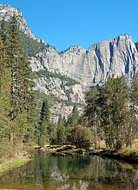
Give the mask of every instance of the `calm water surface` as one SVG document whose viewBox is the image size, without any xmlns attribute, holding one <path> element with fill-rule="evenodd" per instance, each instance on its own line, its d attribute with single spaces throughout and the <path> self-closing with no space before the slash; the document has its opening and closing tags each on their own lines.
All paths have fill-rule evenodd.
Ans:
<svg viewBox="0 0 138 190">
<path fill-rule="evenodd" d="M 0 189 L 5 189 L 36 190 L 138 190 L 138 165 L 132 165 L 108 159 L 104 159 L 96 156 L 86 157 L 79 157 L 74 158 L 67 156 L 68 157 L 63 157 L 49 156 L 44 153 L 37 153 L 34 155 L 34 159 L 27 164 L 22 167 L 15 169 L 4 175 L 0 179 Z"/>
</svg>

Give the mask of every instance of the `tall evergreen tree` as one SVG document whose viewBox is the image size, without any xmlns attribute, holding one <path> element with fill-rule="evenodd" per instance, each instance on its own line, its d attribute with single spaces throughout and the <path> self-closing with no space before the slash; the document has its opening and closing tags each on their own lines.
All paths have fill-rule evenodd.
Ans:
<svg viewBox="0 0 138 190">
<path fill-rule="evenodd" d="M 138 74 L 135 74 L 132 79 L 131 90 L 130 96 L 130 100 L 133 106 L 138 106 Z"/>
<path fill-rule="evenodd" d="M 57 127 L 57 144 L 64 144 L 66 141 L 67 129 L 65 125 L 65 122 L 64 117 L 63 119 L 60 115 L 58 120 Z"/>
<path fill-rule="evenodd" d="M 50 123 L 50 112 L 49 105 L 47 99 L 48 98 L 44 98 L 43 102 L 42 103 L 40 114 L 40 120 L 39 125 L 38 125 L 35 133 L 36 133 L 37 142 L 39 145 L 43 145 L 47 142 L 49 142 L 48 128 Z"/>
<path fill-rule="evenodd" d="M 11 78 L 10 71 L 8 67 L 7 53 L 5 48 L 3 44 L 1 38 L 0 40 L 0 134 L 1 138 L 0 140 L 2 140 L 2 138 L 6 138 L 7 140 L 9 133 L 9 122 L 8 117 L 10 109 L 10 94 Z"/>
<path fill-rule="evenodd" d="M 8 33 L 8 62 L 11 74 L 11 79 L 10 98 L 11 108 L 9 116 L 10 117 L 11 125 L 11 143 L 13 143 L 14 137 L 14 130 L 16 130 L 20 129 L 24 130 L 22 132 L 24 132 L 27 127 L 27 112 L 30 108 L 30 93 L 33 85 L 32 78 L 32 72 L 28 62 L 28 60 L 24 52 L 23 51 L 22 46 L 20 42 L 18 31 L 17 22 L 16 16 L 15 15 L 11 18 Z M 23 123 L 22 124 L 21 128 L 19 128 L 19 123 Z M 18 135 L 21 131 L 19 130 L 19 131 Z"/>
<path fill-rule="evenodd" d="M 109 146 L 115 148 L 115 149 L 119 149 L 125 144 L 124 139 L 124 130 L 126 127 L 126 120 L 129 115 L 128 100 L 128 88 L 126 82 L 125 77 L 116 78 L 112 77 L 110 78 L 109 78 L 107 82 L 104 86 L 103 104 L 101 106 L 99 103 L 99 107 L 101 107 L 101 111 L 100 116 L 101 124 L 103 128 L 106 137 L 106 141 Z"/>
<path fill-rule="evenodd" d="M 7 35 L 7 30 L 5 18 L 3 16 L 3 18 L 0 24 L 0 36 L 2 41 L 4 45 L 6 45 Z"/>
<path fill-rule="evenodd" d="M 100 127 L 103 131 L 106 144 L 111 148 L 120 149 L 123 145 L 127 145 L 126 138 L 126 134 L 130 137 L 129 129 L 131 128 L 130 126 L 130 122 L 128 122 L 130 117 L 130 110 L 128 105 L 129 95 L 128 89 L 125 78 L 123 77 L 118 78 L 110 77 L 105 84 L 97 89 L 96 92 L 92 91 L 86 100 L 87 105 L 85 111 L 87 118 L 88 116 L 88 122 L 91 126 L 95 128 L 94 126 Z"/>
<path fill-rule="evenodd" d="M 137 109 L 138 105 L 138 74 L 134 74 L 134 75 L 131 82 L 130 95 L 130 101 L 129 99 L 130 103 L 129 102 L 130 106 L 130 118 L 129 123 L 130 121 L 131 127 L 130 127 L 128 132 L 129 134 L 130 135 L 126 135 L 126 138 L 128 142 L 128 144 L 131 144 L 132 138 L 133 140 L 136 136 L 137 134 L 138 136 L 137 130 L 138 132 L 138 117 L 137 119 L 138 111 L 138 107 Z"/>
<path fill-rule="evenodd" d="M 76 104 L 75 104 L 73 108 L 72 112 L 68 117 L 68 124 L 71 128 L 72 125 L 73 127 L 78 124 L 79 120 L 79 114 Z"/>
<path fill-rule="evenodd" d="M 95 148 L 98 148 L 98 139 L 99 141 L 98 134 L 98 122 L 99 124 L 98 120 L 99 120 L 97 113 L 97 104 L 98 92 L 99 92 L 97 88 L 96 87 L 94 88 L 90 91 L 87 93 L 86 100 L 86 106 L 84 112 L 83 118 L 84 118 L 86 122 L 86 126 L 91 127 L 93 135 L 93 142 L 95 146 Z"/>
</svg>

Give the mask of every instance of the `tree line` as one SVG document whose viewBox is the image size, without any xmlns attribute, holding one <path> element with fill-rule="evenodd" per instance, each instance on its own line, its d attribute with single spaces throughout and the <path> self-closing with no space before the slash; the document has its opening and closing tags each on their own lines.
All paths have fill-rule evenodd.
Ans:
<svg viewBox="0 0 138 190">
<path fill-rule="evenodd" d="M 101 86 L 94 87 L 86 94 L 86 105 L 84 109 L 84 113 L 80 116 L 76 105 L 74 105 L 72 112 L 67 118 L 63 118 L 60 116 L 57 124 L 53 123 L 50 118 L 50 109 L 46 95 L 40 98 L 39 93 L 34 91 L 34 85 L 35 73 L 32 72 L 28 59 L 20 39 L 17 20 L 15 14 L 10 20 L 8 27 L 4 20 L 1 21 L 0 40 L 0 158 L 5 151 L 10 156 L 14 154 L 25 144 L 34 144 L 42 146 L 46 144 L 73 144 L 80 148 L 89 148 L 91 145 L 98 149 L 101 139 L 105 142 L 107 147 L 118 150 L 125 146 L 131 146 L 133 139 L 137 137 L 138 107 L 138 76 L 136 73 L 132 79 L 128 82 L 124 76 L 115 78 L 114 76 L 108 78 L 106 82 Z"/>
<path fill-rule="evenodd" d="M 64 144 L 71 143 L 75 143 L 75 139 L 72 141 L 74 126 L 77 128 L 79 118 L 79 114 L 76 106 L 74 106 L 73 110 L 68 119 L 63 118 L 60 116 L 57 124 L 54 124 L 50 119 L 50 110 L 49 106 L 48 101 L 45 95 L 41 96 L 38 92 L 34 91 L 34 85 L 35 73 L 33 73 L 29 64 L 29 60 L 24 49 L 22 42 L 20 38 L 20 32 L 18 28 L 18 23 L 15 14 L 10 20 L 8 24 L 4 19 L 1 21 L 0 30 L 0 158 L 5 154 L 7 156 L 12 156 L 23 149 L 24 145 L 27 144 L 39 145 L 42 146 L 46 144 Z"/>
<path fill-rule="evenodd" d="M 138 75 L 134 73 L 133 79 L 128 82 L 124 76 L 119 77 L 115 78 L 114 76 L 110 77 L 105 84 L 99 87 L 93 88 L 87 95 L 86 100 L 86 104 L 85 110 L 84 117 L 86 117 L 87 122 L 87 126 L 91 128 L 93 132 L 94 141 L 95 147 L 98 148 L 98 143 L 102 138 L 105 142 L 107 147 L 113 149 L 118 150 L 125 146 L 125 147 L 132 146 L 132 141 L 137 137 L 138 123 Z"/>
<path fill-rule="evenodd" d="M 61 144 L 71 144 L 75 145 L 80 148 L 88 148 L 92 145 L 95 149 L 100 148 L 100 141 L 105 142 L 106 147 L 111 149 L 118 150 L 124 147 L 131 147 L 134 141 L 138 136 L 138 77 L 137 72 L 133 77 L 129 79 L 124 76 L 118 77 L 113 76 L 108 78 L 104 84 L 100 86 L 92 87 L 90 91 L 86 95 L 86 103 L 83 114 L 80 116 L 76 105 L 74 105 L 72 112 L 64 122 L 63 118 L 59 118 L 59 121 L 56 130 L 56 138 L 50 143 Z"/>
<path fill-rule="evenodd" d="M 0 110 L 0 131 L 1 153 L 3 149 L 9 149 L 14 155 L 14 148 L 19 144 L 25 140 L 25 137 L 29 130 L 33 130 L 34 122 L 34 118 L 33 116 L 35 103 L 33 89 L 34 85 L 33 78 L 33 74 L 28 62 L 28 58 L 23 50 L 21 42 L 20 44 L 18 25 L 16 16 L 14 15 L 11 19 L 9 23 L 8 28 L 4 18 L 1 22 L 0 39 Z M 30 136 L 32 133 L 30 131 Z M 10 151 L 9 152 L 10 155 Z"/>
</svg>

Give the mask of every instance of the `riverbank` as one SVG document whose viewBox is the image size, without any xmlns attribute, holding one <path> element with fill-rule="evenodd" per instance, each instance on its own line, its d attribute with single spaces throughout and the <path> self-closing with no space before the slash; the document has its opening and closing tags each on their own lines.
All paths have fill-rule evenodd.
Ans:
<svg viewBox="0 0 138 190">
<path fill-rule="evenodd" d="M 108 158 L 120 160 L 125 161 L 131 163 L 138 163 L 138 149 L 128 148 L 124 148 L 124 149 L 117 151 L 108 149 L 104 149 L 94 150 L 90 152 L 91 155 L 95 155 L 103 157 L 108 157 Z"/>
<path fill-rule="evenodd" d="M 88 151 L 87 150 L 82 148 L 78 148 L 74 145 L 47 145 L 45 146 L 40 148 L 39 150 L 45 152 L 55 155 L 64 156 L 68 155 L 73 156 L 77 156 L 84 155 L 88 154 Z"/>
<path fill-rule="evenodd" d="M 1 163 L 0 164 L 0 175 L 1 177 L 4 173 L 8 172 L 8 171 L 21 166 L 25 164 L 30 161 L 30 158 L 26 157 L 16 157 L 18 158 L 13 158 L 9 160 L 5 161 Z"/>
<path fill-rule="evenodd" d="M 47 145 L 44 147 L 39 149 L 41 150 L 41 151 L 49 153 L 54 155 L 65 156 L 69 155 L 72 156 L 82 156 L 95 155 L 103 157 L 108 157 L 108 158 L 120 160 L 125 161 L 132 163 L 138 163 L 138 149 L 136 148 L 123 148 L 122 150 L 118 151 L 113 150 L 104 148 L 100 149 L 97 149 L 97 150 L 93 148 L 92 147 L 86 150 L 87 149 L 79 148 L 75 147 L 77 146 L 71 145 Z"/>
</svg>

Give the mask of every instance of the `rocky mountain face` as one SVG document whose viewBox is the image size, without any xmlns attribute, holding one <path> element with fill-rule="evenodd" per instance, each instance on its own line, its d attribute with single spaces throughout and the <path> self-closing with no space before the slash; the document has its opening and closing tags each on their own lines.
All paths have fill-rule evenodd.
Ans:
<svg viewBox="0 0 138 190">
<path fill-rule="evenodd" d="M 4 17 L 4 20 L 8 22 L 11 17 L 11 16 L 16 15 L 18 21 L 18 25 L 19 29 L 25 33 L 25 34 L 31 38 L 35 39 L 35 40 L 38 39 L 36 40 L 40 40 L 35 37 L 35 36 L 28 27 L 24 18 L 21 11 L 17 8 L 15 8 L 9 5 L 5 4 L 0 4 L 0 22 Z"/>
<path fill-rule="evenodd" d="M 44 70 L 52 73 L 56 73 L 61 75 L 70 77 L 70 78 L 75 80 L 78 84 L 68 87 L 65 85 L 63 88 L 61 78 L 52 78 L 48 79 L 47 76 L 43 77 L 37 79 L 36 84 L 36 88 L 48 94 L 51 94 L 63 100 L 70 101 L 76 103 L 84 104 L 85 100 L 84 98 L 84 94 L 90 87 L 98 84 L 102 84 L 106 81 L 108 77 L 114 75 L 115 77 L 125 75 L 130 79 L 134 73 L 138 71 L 138 52 L 135 44 L 132 39 L 130 35 L 121 35 L 117 37 L 110 40 L 106 40 L 104 41 L 93 45 L 87 50 L 78 46 L 74 46 L 65 51 L 61 53 L 58 53 L 55 48 L 50 46 L 46 48 L 43 52 L 40 52 L 31 58 L 30 60 L 33 71 L 37 71 L 36 72 Z M 67 87 L 69 90 L 69 95 L 67 95 L 66 91 Z M 47 89 L 49 85 L 49 90 Z"/>
<path fill-rule="evenodd" d="M 135 44 L 136 46 L 137 51 L 138 49 L 138 42 L 136 42 Z"/>
<path fill-rule="evenodd" d="M 35 79 L 36 85 L 35 89 L 40 92 L 46 94 L 50 97 L 54 97 L 55 101 L 51 107 L 52 117 L 54 121 L 57 121 L 57 115 L 67 116 L 72 110 L 72 103 L 78 103 L 80 111 L 85 103 L 85 98 L 84 94 L 90 87 L 95 85 L 104 83 L 110 75 L 114 75 L 115 77 L 119 76 L 124 75 L 131 78 L 134 73 L 138 71 L 138 44 L 135 44 L 130 35 L 124 34 L 115 38 L 91 45 L 89 49 L 87 50 L 79 46 L 73 46 L 69 48 L 63 52 L 57 52 L 55 48 L 50 45 L 46 46 L 37 53 L 30 57 L 30 63 L 33 71 L 37 74 L 37 78 Z M 21 12 L 17 9 L 7 5 L 0 5 L 0 21 L 4 16 L 7 21 L 11 15 L 16 14 L 18 19 L 19 25 L 19 29 L 25 32 L 26 35 L 33 39 L 36 39 L 27 26 Z"/>
<path fill-rule="evenodd" d="M 33 69 L 37 71 L 39 70 L 43 70 L 47 69 L 48 71 L 53 72 L 60 73 L 74 79 L 79 82 L 84 90 L 91 86 L 101 83 L 105 82 L 108 77 L 112 75 L 116 76 L 126 75 L 129 77 L 131 77 L 135 71 L 136 73 L 138 69 L 138 52 L 135 44 L 132 40 L 131 36 L 127 35 L 121 35 L 117 37 L 110 40 L 106 40 L 102 42 L 93 45 L 87 50 L 77 46 L 72 47 L 62 53 L 58 53 L 53 47 L 49 47 L 43 52 L 38 53 L 36 56 L 31 58 L 31 62 Z"/>
</svg>

